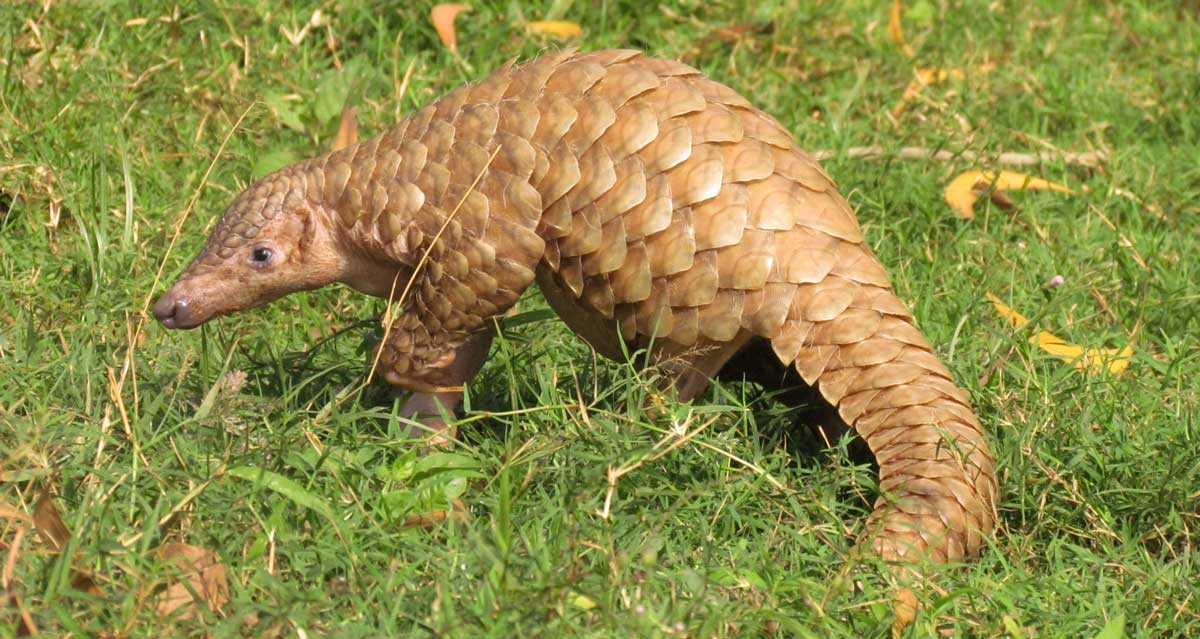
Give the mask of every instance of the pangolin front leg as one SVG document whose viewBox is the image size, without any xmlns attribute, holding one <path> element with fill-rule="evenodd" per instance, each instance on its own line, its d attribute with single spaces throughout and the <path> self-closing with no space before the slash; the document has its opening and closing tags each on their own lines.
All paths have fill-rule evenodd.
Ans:
<svg viewBox="0 0 1200 639">
<path fill-rule="evenodd" d="M 431 444 L 445 444 L 455 434 L 451 425 L 446 422 L 444 416 L 454 416 L 462 402 L 466 384 L 475 377 L 485 362 L 495 334 L 493 327 L 488 326 L 455 340 L 436 345 L 427 344 L 421 358 L 414 363 L 414 349 L 413 332 L 405 331 L 407 322 L 397 321 L 381 346 L 377 364 L 384 378 L 396 388 L 409 390 L 409 395 L 400 410 L 400 417 L 419 421 L 424 432 L 433 434 Z"/>
<path fill-rule="evenodd" d="M 730 89 L 682 64 L 625 51 L 578 53 L 569 49 L 501 68 L 481 81 L 452 91 L 372 140 L 282 170 L 259 181 L 235 200 L 195 265 L 156 305 L 155 313 L 167 326 L 194 326 L 218 314 L 258 305 L 287 293 L 340 280 L 368 294 L 387 295 L 399 272 L 413 277 L 380 359 L 388 381 L 419 393 L 412 410 L 421 411 L 439 397 L 448 402 L 477 369 L 487 345 L 480 332 L 538 278 L 549 301 L 572 327 L 608 356 L 650 346 L 650 362 L 682 362 L 672 384 L 682 398 L 695 396 L 731 357 L 744 369 L 747 349 L 769 354 L 818 391 L 867 444 L 879 463 L 881 496 L 868 523 L 868 546 L 885 559 L 955 560 L 977 551 L 995 524 L 996 479 L 985 437 L 967 398 L 917 329 L 879 261 L 866 245 L 854 213 L 822 169 L 779 123 Z"/>
</svg>

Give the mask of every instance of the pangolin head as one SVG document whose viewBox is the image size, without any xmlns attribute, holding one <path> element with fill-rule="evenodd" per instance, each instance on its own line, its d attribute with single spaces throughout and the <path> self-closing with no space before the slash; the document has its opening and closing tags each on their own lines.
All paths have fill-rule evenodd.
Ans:
<svg viewBox="0 0 1200 639">
<path fill-rule="evenodd" d="M 201 252 L 173 285 L 159 299 L 153 309 L 155 317 L 167 328 L 193 328 L 221 315 L 261 306 L 292 292 L 315 289 L 337 280 L 344 270 L 344 262 L 326 212 L 320 203 L 306 196 L 308 179 L 303 165 L 293 165 L 266 176 L 239 194 L 226 210 Z"/>
</svg>

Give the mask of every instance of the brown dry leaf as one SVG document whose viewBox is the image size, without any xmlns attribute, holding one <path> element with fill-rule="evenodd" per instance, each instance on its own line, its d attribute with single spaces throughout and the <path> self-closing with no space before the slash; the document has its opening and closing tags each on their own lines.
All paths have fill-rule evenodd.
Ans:
<svg viewBox="0 0 1200 639">
<path fill-rule="evenodd" d="M 1072 364 L 1079 371 L 1090 370 L 1097 372 L 1107 370 L 1115 375 L 1120 375 L 1128 368 L 1133 352 L 1132 346 L 1128 345 L 1121 349 L 1091 349 L 1068 343 L 1060 337 L 1044 331 L 1039 331 L 1028 340 L 1044 351 Z M 1002 302 L 998 297 L 989 292 L 985 295 L 993 304 L 1000 315 L 1009 321 L 1015 329 L 1021 329 L 1029 323 L 1027 318 Z"/>
<path fill-rule="evenodd" d="M 944 196 L 947 202 L 959 217 L 970 220 L 974 217 L 973 206 L 980 192 L 990 189 L 996 194 L 1006 189 L 1019 190 L 1052 190 L 1072 194 L 1072 190 L 1068 187 L 1039 178 L 1016 172 L 1004 170 L 996 171 L 971 170 L 958 175 L 945 187 Z M 1007 199 L 1000 195 L 1001 203 L 1006 203 Z"/>
<path fill-rule="evenodd" d="M 49 491 L 43 490 L 36 504 L 33 516 L 34 526 L 40 537 L 56 551 L 61 551 L 71 538 L 71 534 L 65 525 L 54 504 Z"/>
<path fill-rule="evenodd" d="M 763 35 L 773 33 L 775 29 L 775 23 L 768 21 L 760 22 L 743 22 L 717 28 L 710 32 L 707 37 L 715 38 L 721 41 L 736 44 L 752 39 L 755 35 Z"/>
<path fill-rule="evenodd" d="M 48 490 L 43 490 L 37 501 L 32 518 L 33 525 L 39 536 L 57 553 L 64 549 L 72 536 L 54 505 L 53 500 Z M 72 568 L 70 574 L 72 587 L 80 591 L 96 596 L 100 596 L 104 594 L 91 573 L 84 569 L 78 569 Z"/>
<path fill-rule="evenodd" d="M 470 513 L 461 500 L 456 498 L 451 503 L 451 508 L 447 510 L 438 510 L 428 511 L 407 516 L 402 524 L 403 528 L 418 527 L 428 530 L 433 529 L 448 519 L 456 523 L 464 523 L 470 521 Z"/>
<path fill-rule="evenodd" d="M 582 30 L 581 25 L 573 21 L 561 20 L 545 20 L 543 21 L 535 21 L 528 23 L 526 28 L 530 33 L 549 36 L 562 40 L 567 40 L 581 36 Z"/>
<path fill-rule="evenodd" d="M 157 612 L 164 617 L 176 613 L 178 619 L 188 619 L 195 616 L 196 608 L 202 604 L 217 613 L 228 600 L 229 592 L 227 571 L 215 553 L 205 548 L 183 543 L 164 543 L 153 551 L 156 557 L 173 563 L 180 571 L 165 591 L 160 594 L 157 600 Z"/>
<path fill-rule="evenodd" d="M 353 145 L 357 143 L 359 138 L 358 133 L 357 108 L 352 106 L 347 105 L 342 109 L 338 130 L 333 145 L 332 150 L 337 151 Z"/>
<path fill-rule="evenodd" d="M 890 13 L 888 25 L 888 33 L 891 40 L 899 47 L 906 57 L 911 58 L 915 56 L 913 49 L 906 43 L 903 31 L 902 22 L 902 17 L 903 9 L 901 0 L 893 0 Z"/>
<path fill-rule="evenodd" d="M 71 585 L 74 589 L 96 597 L 100 597 L 104 595 L 104 591 L 96 581 L 92 574 L 88 571 L 80 569 L 72 571 L 71 580 Z"/>
<path fill-rule="evenodd" d="M 432 6 L 430 18 L 441 41 L 452 52 L 457 53 L 457 36 L 455 26 L 455 19 L 459 13 L 472 10 L 470 6 L 457 3 L 443 3 Z"/>
</svg>

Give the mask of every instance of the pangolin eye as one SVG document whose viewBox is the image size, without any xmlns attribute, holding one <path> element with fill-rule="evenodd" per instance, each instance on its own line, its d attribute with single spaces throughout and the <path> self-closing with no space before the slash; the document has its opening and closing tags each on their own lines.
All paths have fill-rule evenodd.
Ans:
<svg viewBox="0 0 1200 639">
<path fill-rule="evenodd" d="M 252 253 L 252 260 L 257 263 L 264 264 L 269 262 L 273 254 L 269 248 L 261 247 L 256 247 Z"/>
</svg>

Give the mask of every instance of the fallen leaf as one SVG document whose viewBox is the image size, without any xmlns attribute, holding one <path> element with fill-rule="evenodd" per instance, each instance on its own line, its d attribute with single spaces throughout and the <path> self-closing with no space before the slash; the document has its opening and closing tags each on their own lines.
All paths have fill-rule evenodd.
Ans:
<svg viewBox="0 0 1200 639">
<path fill-rule="evenodd" d="M 358 133 L 357 108 L 352 106 L 346 105 L 342 111 L 339 126 L 332 149 L 333 151 L 337 151 L 353 145 L 358 142 Z"/>
<path fill-rule="evenodd" d="M 899 47 L 906 57 L 913 58 L 916 54 L 911 47 L 906 43 L 903 31 L 902 22 L 902 17 L 903 9 L 901 0 L 893 0 L 890 13 L 888 25 L 888 33 L 891 40 Z"/>
<path fill-rule="evenodd" d="M 756 34 L 768 34 L 773 32 L 775 27 L 774 22 L 744 22 L 717 28 L 710 33 L 710 36 L 725 42 L 736 43 L 743 41 Z"/>
<path fill-rule="evenodd" d="M 49 491 L 43 490 L 36 504 L 33 516 L 34 526 L 40 537 L 56 551 L 61 551 L 70 539 L 71 535 L 54 505 Z"/>
<path fill-rule="evenodd" d="M 96 597 L 100 597 L 104 595 L 104 591 L 100 587 L 90 572 L 82 569 L 75 569 L 71 576 L 71 584 L 72 588 Z"/>
<path fill-rule="evenodd" d="M 1121 349 L 1090 349 L 1069 343 L 1057 336 L 1045 331 L 1039 331 L 1028 340 L 1044 351 L 1071 364 L 1080 371 L 1089 370 L 1099 372 L 1106 369 L 1114 375 L 1120 375 L 1127 369 L 1133 354 L 1132 346 L 1128 345 Z M 998 297 L 989 292 L 985 295 L 993 304 L 1000 315 L 1009 321 L 1013 328 L 1020 329 L 1026 326 L 1029 322 L 1027 318 L 1002 302 Z"/>
<path fill-rule="evenodd" d="M 451 508 L 434 510 L 408 515 L 400 526 L 405 528 L 418 527 L 428 530 L 432 530 L 448 519 L 456 523 L 465 523 L 471 521 L 470 513 L 460 499 L 455 498 L 451 502 Z"/>
<path fill-rule="evenodd" d="M 32 518 L 34 527 L 38 534 L 56 553 L 62 551 L 72 536 L 53 503 L 53 499 L 48 490 L 43 490 L 36 504 Z M 102 596 L 103 592 L 90 572 L 84 569 L 71 568 L 70 577 L 72 587 L 80 591 L 96 596 Z"/>
<path fill-rule="evenodd" d="M 180 573 L 172 577 L 167 589 L 157 597 L 157 611 L 159 615 L 166 616 L 176 614 L 179 619 L 193 618 L 197 606 L 204 604 L 213 612 L 218 612 L 228 600 L 229 592 L 227 573 L 216 554 L 206 548 L 182 543 L 166 543 L 153 550 L 154 555 L 160 559 L 174 564 Z M 190 607 L 180 611 L 185 605 Z"/>
<path fill-rule="evenodd" d="M 919 602 L 914 592 L 908 588 L 902 588 L 895 593 L 893 600 L 893 611 L 892 638 L 897 639 L 902 636 L 903 632 L 916 618 L 916 613 L 919 608 Z"/>
<path fill-rule="evenodd" d="M 947 202 L 959 217 L 970 219 L 974 218 L 973 206 L 981 190 L 993 189 L 993 193 L 1006 189 L 1027 190 L 1052 190 L 1072 194 L 1072 190 L 1068 187 L 1039 178 L 1007 170 L 993 171 L 971 170 L 958 175 L 945 187 L 944 196 Z"/>
<path fill-rule="evenodd" d="M 443 3 L 432 6 L 430 18 L 441 41 L 452 52 L 457 53 L 457 36 L 455 26 L 455 19 L 459 13 L 472 10 L 470 6 L 457 3 Z"/>
<path fill-rule="evenodd" d="M 527 30 L 531 33 L 549 36 L 564 40 L 570 39 L 580 36 L 582 32 L 581 26 L 577 22 L 562 20 L 545 20 L 543 21 L 534 21 L 527 24 Z"/>
</svg>

